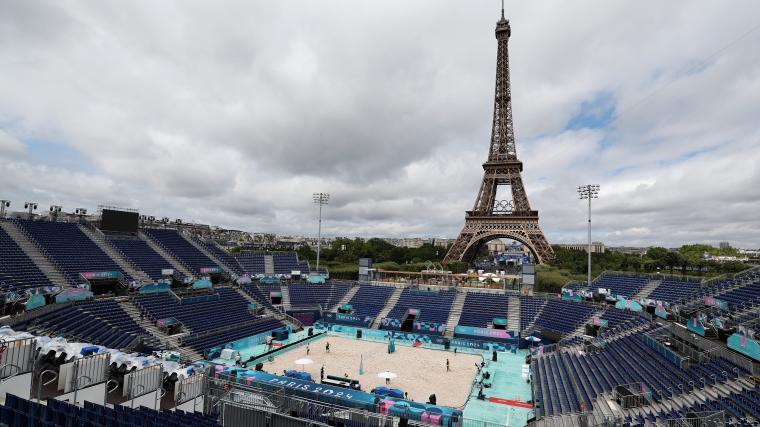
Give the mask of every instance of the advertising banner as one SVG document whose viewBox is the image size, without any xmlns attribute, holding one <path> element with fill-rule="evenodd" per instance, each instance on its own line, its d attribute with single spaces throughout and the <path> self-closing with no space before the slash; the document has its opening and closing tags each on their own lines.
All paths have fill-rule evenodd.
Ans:
<svg viewBox="0 0 760 427">
<path fill-rule="evenodd" d="M 658 300 L 655 310 L 655 315 L 661 318 L 666 319 L 667 317 L 667 312 L 664 307 L 662 302 Z"/>
<path fill-rule="evenodd" d="M 351 314 L 339 313 L 333 313 L 329 312 L 324 314 L 324 322 L 329 323 L 337 323 L 349 325 L 369 326 L 375 318 L 368 316 L 360 316 Z"/>
<path fill-rule="evenodd" d="M 508 340 L 516 338 L 515 332 L 499 329 L 480 328 L 465 326 L 456 326 L 454 330 L 456 336 L 469 336 L 481 338 L 487 338 L 499 340 Z"/>
<path fill-rule="evenodd" d="M 101 272 L 80 272 L 81 277 L 88 280 L 93 279 L 116 279 L 120 277 L 121 273 L 117 271 L 103 271 Z"/>
<path fill-rule="evenodd" d="M 431 334 L 438 334 L 443 335 L 446 329 L 446 325 L 438 323 L 430 322 L 416 322 L 416 320 L 413 324 L 413 330 L 417 332 Z"/>
</svg>

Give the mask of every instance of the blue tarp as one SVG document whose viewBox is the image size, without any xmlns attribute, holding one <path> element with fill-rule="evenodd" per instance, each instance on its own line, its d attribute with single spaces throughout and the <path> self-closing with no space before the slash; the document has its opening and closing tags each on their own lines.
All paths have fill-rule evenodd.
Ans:
<svg viewBox="0 0 760 427">
<path fill-rule="evenodd" d="M 198 289 L 211 288 L 212 284 L 210 280 L 206 279 L 202 279 L 194 282 L 192 286 L 193 289 Z"/>
<path fill-rule="evenodd" d="M 38 294 L 30 297 L 25 304 L 25 311 L 29 311 L 46 305 L 46 301 L 44 295 Z"/>
</svg>

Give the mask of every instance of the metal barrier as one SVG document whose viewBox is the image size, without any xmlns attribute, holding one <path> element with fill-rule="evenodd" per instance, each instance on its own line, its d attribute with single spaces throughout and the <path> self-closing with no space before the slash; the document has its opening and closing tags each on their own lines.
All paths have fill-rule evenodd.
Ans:
<svg viewBox="0 0 760 427">
<path fill-rule="evenodd" d="M 20 374 L 33 371 L 35 352 L 36 354 L 36 341 L 33 337 L 20 339 L 7 341 L 4 340 L 0 341 L 0 349 L 2 349 L 2 353 L 0 357 L 0 382 L 1 382 Z"/>
<path fill-rule="evenodd" d="M 208 377 L 209 388 L 206 413 L 219 412 L 223 426 L 240 426 L 259 425 L 250 421 L 255 418 L 272 419 L 282 415 L 294 424 L 280 424 L 297 426 L 326 425 L 341 422 L 357 427 L 391 427 L 397 424 L 398 418 L 337 405 L 321 401 L 317 401 L 287 393 L 284 388 L 271 384 L 256 384 L 246 385 L 230 382 L 224 379 Z"/>
<path fill-rule="evenodd" d="M 673 325 L 669 327 L 673 335 L 685 341 L 690 343 L 703 350 L 704 354 L 710 357 L 717 357 L 722 358 L 730 362 L 755 375 L 760 375 L 760 364 L 755 364 L 748 358 L 732 351 L 721 345 L 693 333 L 681 325 Z"/>
<path fill-rule="evenodd" d="M 694 414 L 694 416 L 667 420 L 662 425 L 669 427 L 721 427 L 725 425 L 725 416 L 724 411 L 713 411 L 711 412 L 703 412 Z"/>
<path fill-rule="evenodd" d="M 133 399 L 155 391 L 161 388 L 163 380 L 163 367 L 160 365 L 153 365 L 124 375 L 123 396 L 127 396 L 129 400 Z"/>
</svg>

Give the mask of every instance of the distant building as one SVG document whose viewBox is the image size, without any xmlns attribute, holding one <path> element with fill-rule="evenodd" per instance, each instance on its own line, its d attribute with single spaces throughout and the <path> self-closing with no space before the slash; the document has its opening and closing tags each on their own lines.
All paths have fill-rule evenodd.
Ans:
<svg viewBox="0 0 760 427">
<path fill-rule="evenodd" d="M 570 244 L 559 244 L 558 246 L 562 248 L 577 250 L 582 251 L 588 251 L 588 243 L 572 243 Z M 592 242 L 591 247 L 591 253 L 605 253 L 606 249 L 605 245 L 601 242 Z"/>
<path fill-rule="evenodd" d="M 748 256 L 732 256 L 712 255 L 705 253 L 702 258 L 708 261 L 725 262 L 734 261 L 745 262 L 749 260 Z"/>
<path fill-rule="evenodd" d="M 426 244 L 429 244 L 434 246 L 439 247 L 445 248 L 452 243 L 453 243 L 454 239 L 426 238 L 387 238 L 383 240 L 393 245 L 398 247 L 413 248 L 418 248 Z"/>
<path fill-rule="evenodd" d="M 621 247 L 608 247 L 606 251 L 622 253 L 629 255 L 633 255 L 642 256 L 646 255 L 648 248 L 644 247 L 627 247 L 623 246 Z"/>
<path fill-rule="evenodd" d="M 722 241 L 724 242 L 719 242 L 719 248 L 721 249 L 725 249 L 730 247 L 730 243 L 726 241 Z"/>
</svg>

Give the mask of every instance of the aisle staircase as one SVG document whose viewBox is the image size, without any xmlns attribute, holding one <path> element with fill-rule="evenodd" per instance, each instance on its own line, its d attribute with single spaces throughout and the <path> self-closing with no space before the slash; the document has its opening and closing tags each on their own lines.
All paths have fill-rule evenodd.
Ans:
<svg viewBox="0 0 760 427">
<path fill-rule="evenodd" d="M 146 283 L 152 282 L 151 278 L 144 272 L 139 269 L 126 259 L 125 259 L 121 253 L 109 244 L 107 243 L 105 235 L 99 230 L 80 224 L 78 226 L 81 231 L 107 255 L 124 271 L 134 279 Z"/>
<path fill-rule="evenodd" d="M 179 272 L 186 277 L 192 277 L 193 275 L 187 267 L 183 263 L 172 256 L 164 250 L 162 246 L 155 242 L 148 236 L 142 233 L 138 233 L 138 237 L 147 243 L 149 247 L 159 254 L 163 258 L 170 264 L 171 264 L 175 271 Z"/>
<path fill-rule="evenodd" d="M 396 304 L 398 301 L 404 288 L 395 288 L 394 291 L 389 298 L 383 308 L 378 314 L 373 321 L 370 328 L 374 329 L 378 329 L 380 324 L 381 320 L 387 316 Z"/>
<path fill-rule="evenodd" d="M 331 311 L 335 312 L 344 304 L 348 304 L 356 293 L 359 291 L 360 287 L 358 284 L 353 284 L 348 290 L 341 300 L 333 307 Z"/>
<path fill-rule="evenodd" d="M 507 324 L 506 329 L 509 331 L 513 331 L 520 332 L 520 311 L 521 309 L 520 298 L 516 296 L 510 296 L 509 299 L 507 317 Z"/>
<path fill-rule="evenodd" d="M 140 313 L 136 306 L 129 299 L 125 299 L 119 301 L 121 307 L 135 322 L 151 334 L 154 341 L 149 344 L 162 350 L 176 351 L 180 353 L 181 357 L 182 363 L 191 363 L 205 359 L 202 355 L 191 348 L 179 345 L 179 339 L 187 335 L 189 332 L 168 336 L 161 332 L 149 318 L 141 318 Z"/>
<path fill-rule="evenodd" d="M 576 329 L 572 333 L 565 335 L 568 337 L 573 337 L 586 334 L 586 330 L 585 328 L 587 324 L 591 322 L 594 316 L 600 317 L 604 315 L 605 310 L 598 310 L 587 318 L 586 321 L 580 323 Z"/>
<path fill-rule="evenodd" d="M 444 336 L 449 338 L 453 338 L 454 334 L 454 330 L 460 319 L 464 304 L 465 300 L 467 294 L 466 291 L 458 290 L 455 298 L 453 302 L 450 310 L 448 319 L 446 324 L 446 328 Z"/>
<path fill-rule="evenodd" d="M 184 239 L 207 257 L 226 272 L 231 275 L 235 274 L 234 270 L 227 265 L 208 251 L 201 245 L 191 236 L 185 235 L 187 234 L 183 232 L 179 234 L 184 238 Z"/>
<path fill-rule="evenodd" d="M 22 250 L 37 266 L 40 270 L 54 286 L 63 287 L 68 287 L 69 284 L 65 277 L 50 261 L 39 249 L 34 243 L 29 240 L 13 222 L 7 221 L 0 221 L 0 225 L 4 230 Z"/>
<path fill-rule="evenodd" d="M 282 301 L 283 309 L 285 310 L 289 310 L 292 308 L 290 300 L 289 291 L 289 286 L 285 285 L 281 286 L 282 297 Z"/>
<path fill-rule="evenodd" d="M 258 301 L 250 295 L 238 287 L 233 287 L 238 293 L 250 303 L 255 304 L 263 309 L 265 314 L 272 315 L 277 319 L 290 325 L 294 331 L 298 331 L 303 329 L 303 324 L 299 321 L 293 317 L 279 311 L 273 310 L 263 305 Z"/>
<path fill-rule="evenodd" d="M 544 300 L 544 302 L 539 308 L 536 314 L 526 327 L 525 330 L 531 330 L 534 328 L 536 319 L 537 319 L 542 315 L 543 311 L 546 306 L 546 302 Z"/>
<path fill-rule="evenodd" d="M 662 283 L 661 280 L 650 280 L 639 292 L 639 293 L 635 295 L 634 299 L 645 299 Z"/>
<path fill-rule="evenodd" d="M 275 273 L 273 257 L 272 255 L 265 255 L 264 258 L 264 273 L 267 275 L 274 275 Z"/>
</svg>

